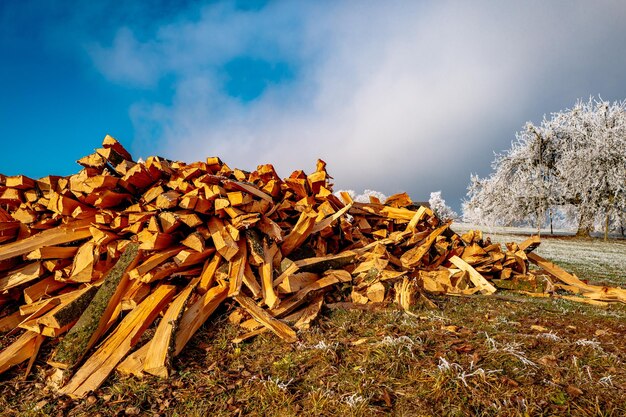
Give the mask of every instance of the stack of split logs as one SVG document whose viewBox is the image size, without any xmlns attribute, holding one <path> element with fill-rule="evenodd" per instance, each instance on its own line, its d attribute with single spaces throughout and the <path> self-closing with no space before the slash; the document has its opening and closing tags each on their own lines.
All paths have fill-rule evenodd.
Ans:
<svg viewBox="0 0 626 417">
<path fill-rule="evenodd" d="M 236 343 L 269 330 L 288 343 L 298 340 L 297 331 L 310 325 L 326 303 L 385 304 L 392 302 L 407 310 L 417 303 L 433 306 L 426 294 L 493 294 L 498 286 L 541 296 L 565 290 L 587 297 L 591 302 L 626 301 L 623 289 L 590 286 L 533 253 L 537 239 L 503 249 L 474 231 L 458 236 L 427 207 L 414 204 L 406 194 L 393 195 L 383 203 L 373 198 L 369 204 L 352 201 L 347 193 L 335 196 L 324 162 L 320 160 L 312 174 L 296 171 L 282 180 L 271 165 L 260 165 L 253 173 L 231 168 L 216 157 L 189 164 L 152 157 L 136 163 L 118 141 L 107 135 L 100 149 L 77 162 L 84 168 L 70 177 L 50 176 L 36 180 L 23 176 L 0 177 L 0 332 L 4 333 L 0 363 L 0 373 L 21 363 L 29 373 L 44 342 L 51 346 L 43 360 L 55 369 L 50 378 L 59 393 L 78 398 L 99 387 L 114 370 L 127 374 L 169 376 L 171 361 L 218 308 L 243 330 Z M 529 272 L 528 260 L 540 265 L 541 271 Z"/>
</svg>

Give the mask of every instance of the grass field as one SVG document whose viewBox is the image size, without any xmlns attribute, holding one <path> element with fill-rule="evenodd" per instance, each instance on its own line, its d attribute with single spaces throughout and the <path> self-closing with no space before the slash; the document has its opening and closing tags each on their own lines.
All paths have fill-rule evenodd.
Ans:
<svg viewBox="0 0 626 417">
<path fill-rule="evenodd" d="M 472 415 L 517 416 L 551 415 L 626 416 L 626 306 L 622 304 L 602 308 L 561 300 L 535 299 L 500 291 L 496 297 L 432 297 L 439 308 L 432 310 L 419 306 L 410 314 L 399 311 L 391 304 L 371 310 L 335 308 L 331 303 L 311 329 L 299 333 L 300 342 L 292 345 L 284 343 L 271 334 L 264 334 L 249 342 L 235 346 L 229 341 L 239 333 L 221 314 L 204 327 L 174 364 L 177 373 L 169 380 L 111 377 L 100 390 L 80 401 L 54 397 L 45 387 L 44 363 L 39 363 L 33 375 L 23 381 L 18 368 L 4 375 L 0 381 L 0 414 L 8 416 L 56 415 L 61 416 L 116 416 L 120 415 L 177 416 L 370 416 L 387 415 L 407 416 Z M 604 243 L 595 240 L 546 239 L 538 251 L 571 269 L 582 278 L 610 283 L 624 283 L 625 242 Z M 499 236 L 497 241 L 522 240 L 520 235 Z"/>
</svg>

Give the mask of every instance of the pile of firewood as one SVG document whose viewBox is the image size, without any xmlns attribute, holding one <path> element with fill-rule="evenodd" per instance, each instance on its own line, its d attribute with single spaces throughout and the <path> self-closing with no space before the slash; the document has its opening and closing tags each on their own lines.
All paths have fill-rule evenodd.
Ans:
<svg viewBox="0 0 626 417">
<path fill-rule="evenodd" d="M 80 397 L 100 386 L 113 370 L 138 375 L 146 373 L 167 378 L 172 358 L 179 354 L 193 335 L 227 299 L 233 299 L 238 307 L 230 311 L 230 321 L 242 327 L 240 342 L 268 330 L 287 342 L 297 341 L 297 331 L 310 325 L 327 301 L 361 304 L 393 302 L 407 310 L 417 303 L 433 304 L 426 294 L 470 295 L 476 293 L 493 294 L 498 286 L 540 296 L 562 296 L 602 304 L 611 301 L 626 301 L 624 289 L 591 286 L 531 252 L 539 239 L 508 245 L 506 250 L 474 231 L 458 236 L 427 207 L 414 204 L 406 194 L 393 195 L 383 203 L 373 198 L 369 204 L 352 201 L 348 194 L 334 195 L 324 161 L 319 160 L 313 174 L 296 171 L 282 180 L 271 165 L 260 165 L 253 173 L 231 168 L 216 157 L 189 164 L 151 157 L 144 162 L 135 162 L 119 142 L 107 135 L 100 150 L 77 161 L 84 169 L 69 177 L 48 176 L 37 181 L 24 176 L 0 177 L 0 332 L 20 335 L 0 353 L 0 373 L 26 361 L 28 374 L 43 342 L 55 345 L 46 362 L 56 369 L 51 379 L 61 394 Z M 528 260 L 542 268 L 530 272 Z M 560 294 L 566 290 L 587 298 Z M 153 336 L 139 348 L 147 333 Z"/>
</svg>

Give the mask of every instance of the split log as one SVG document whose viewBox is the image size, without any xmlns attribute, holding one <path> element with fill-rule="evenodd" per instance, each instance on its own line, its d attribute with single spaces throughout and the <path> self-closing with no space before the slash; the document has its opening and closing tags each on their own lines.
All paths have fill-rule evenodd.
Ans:
<svg viewBox="0 0 626 417">
<path fill-rule="evenodd" d="M 25 361 L 30 359 L 38 349 L 40 335 L 37 332 L 27 331 L 13 343 L 0 353 L 0 373 L 4 372 L 8 369 Z"/>
<path fill-rule="evenodd" d="M 89 227 L 94 218 L 93 217 L 80 220 L 52 229 L 46 230 L 40 233 L 19 241 L 14 242 L 0 246 L 0 261 L 25 254 L 44 247 L 58 245 L 83 239 L 91 236 Z"/>
<path fill-rule="evenodd" d="M 143 302 L 135 309 L 128 314 L 94 354 L 90 357 L 63 388 L 59 390 L 59 394 L 68 395 L 73 398 L 80 398 L 99 387 L 128 352 L 137 342 L 144 331 L 153 321 L 173 296 L 176 290 L 176 286 L 161 285 Z"/>
<path fill-rule="evenodd" d="M 266 311 L 256 305 L 253 300 L 246 296 L 239 294 L 233 298 L 249 313 L 260 323 L 269 329 L 282 339 L 290 343 L 293 343 L 297 341 L 296 333 L 290 327 L 269 315 Z"/>
<path fill-rule="evenodd" d="M 175 340 L 174 336 L 179 322 L 182 317 L 183 311 L 188 299 L 199 280 L 194 280 L 184 289 L 171 304 L 163 316 L 149 345 L 146 352 L 146 358 L 143 364 L 144 371 L 150 374 L 164 378 L 168 378 L 169 374 L 169 370 L 175 346 Z"/>
<path fill-rule="evenodd" d="M 458 268 L 464 271 L 468 272 L 470 279 L 475 286 L 484 294 L 491 294 L 496 292 L 496 288 L 491 284 L 479 273 L 472 267 L 460 258 L 455 255 L 448 260 Z"/>
<path fill-rule="evenodd" d="M 105 330 L 122 296 L 124 286 L 124 279 L 128 280 L 126 270 L 138 261 L 138 244 L 129 244 L 117 263 L 108 273 L 94 297 L 77 322 L 63 339 L 54 353 L 49 363 L 56 367 L 66 369 L 75 367 L 91 347 L 93 347 Z"/>
</svg>

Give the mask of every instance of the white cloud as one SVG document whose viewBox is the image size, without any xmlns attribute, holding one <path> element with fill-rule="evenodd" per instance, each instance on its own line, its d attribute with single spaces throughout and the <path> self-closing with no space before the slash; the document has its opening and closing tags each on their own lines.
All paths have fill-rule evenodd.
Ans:
<svg viewBox="0 0 626 417">
<path fill-rule="evenodd" d="M 505 148 L 528 116 L 558 110 L 547 105 L 569 106 L 578 95 L 598 94 L 603 91 L 581 91 L 581 79 L 600 89 L 608 84 L 594 84 L 608 63 L 595 62 L 605 56 L 601 44 L 625 38 L 623 26 L 624 2 L 604 3 L 590 10 L 582 3 L 407 2 L 310 2 L 273 2 L 260 11 L 238 11 L 225 4 L 205 6 L 197 20 L 177 19 L 141 43 L 127 28 L 121 28 L 110 47 L 94 47 L 91 54 L 100 71 L 112 80 L 146 88 L 166 76 L 174 78 L 174 95 L 170 105 L 148 102 L 135 103 L 131 111 L 136 131 L 136 147 L 143 156 L 154 153 L 190 161 L 217 154 L 230 165 L 252 170 L 259 163 L 272 162 L 284 177 L 297 168 L 312 170 L 317 156 L 327 161 L 338 186 L 345 188 L 375 188 L 388 194 L 405 189 L 422 199 L 435 189 L 442 189 L 451 199 L 458 198 L 468 181 L 468 173 L 492 160 L 492 150 Z M 224 93 L 222 66 L 232 58 L 243 55 L 291 62 L 295 68 L 295 79 L 268 87 L 258 99 L 246 104 Z"/>
</svg>

